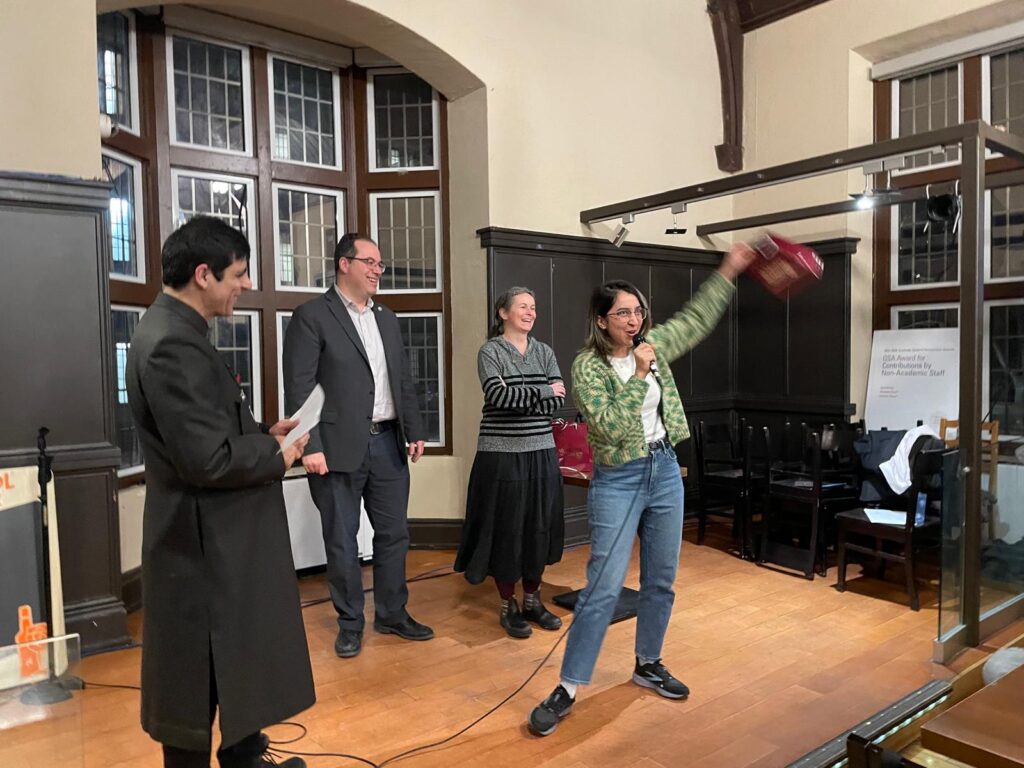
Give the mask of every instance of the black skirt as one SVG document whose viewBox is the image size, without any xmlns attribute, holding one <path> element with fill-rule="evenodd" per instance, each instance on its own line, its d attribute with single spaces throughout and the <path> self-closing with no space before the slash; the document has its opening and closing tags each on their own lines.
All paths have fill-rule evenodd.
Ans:
<svg viewBox="0 0 1024 768">
<path fill-rule="evenodd" d="M 556 450 L 552 448 L 528 452 L 477 452 L 468 485 L 466 517 L 454 569 L 464 573 L 470 583 L 479 584 L 488 576 L 500 581 L 516 581 L 520 579 L 539 581 L 546 565 L 556 563 L 561 559 L 564 541 L 563 496 Z"/>
</svg>

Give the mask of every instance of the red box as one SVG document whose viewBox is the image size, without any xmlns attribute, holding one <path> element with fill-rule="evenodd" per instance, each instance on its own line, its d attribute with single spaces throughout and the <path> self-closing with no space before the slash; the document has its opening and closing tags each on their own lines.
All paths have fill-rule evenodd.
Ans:
<svg viewBox="0 0 1024 768">
<path fill-rule="evenodd" d="M 751 264 L 747 272 L 759 282 L 770 292 L 780 298 L 788 293 L 794 293 L 821 279 L 823 272 L 823 262 L 814 250 L 807 246 L 789 241 L 773 233 L 766 233 L 750 246 L 762 257 Z"/>
</svg>

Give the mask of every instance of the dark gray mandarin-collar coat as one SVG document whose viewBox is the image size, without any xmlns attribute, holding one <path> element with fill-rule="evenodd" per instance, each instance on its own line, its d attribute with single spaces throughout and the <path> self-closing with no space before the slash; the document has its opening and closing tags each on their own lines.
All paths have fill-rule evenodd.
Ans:
<svg viewBox="0 0 1024 768">
<path fill-rule="evenodd" d="M 187 305 L 163 293 L 141 319 L 133 337 L 126 372 L 129 402 L 142 444 L 146 471 L 146 495 L 143 532 L 142 579 L 144 600 L 141 715 L 143 727 L 156 741 L 186 749 L 210 749 L 211 668 L 215 677 L 223 742 L 226 746 L 312 706 L 315 698 L 281 485 L 285 466 L 276 441 L 255 421 L 231 372 L 208 340 L 206 320 Z"/>
</svg>

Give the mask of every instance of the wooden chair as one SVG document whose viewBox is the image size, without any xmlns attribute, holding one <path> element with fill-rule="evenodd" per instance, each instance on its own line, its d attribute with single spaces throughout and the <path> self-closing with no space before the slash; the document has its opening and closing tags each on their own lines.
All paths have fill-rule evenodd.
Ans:
<svg viewBox="0 0 1024 768">
<path fill-rule="evenodd" d="M 756 492 L 756 486 L 765 480 L 764 470 L 758 472 L 753 459 L 753 427 L 741 420 L 738 441 L 734 440 L 731 426 L 723 424 L 708 424 L 702 420 L 697 423 L 695 448 L 699 489 L 698 510 L 698 543 L 703 545 L 709 516 L 724 516 L 733 520 L 733 536 L 739 540 L 740 555 L 745 558 L 750 555 L 750 523 L 752 512 L 752 498 Z"/>
<path fill-rule="evenodd" d="M 820 564 L 824 576 L 824 530 L 823 519 L 836 509 L 845 509 L 857 504 L 859 489 L 852 459 L 845 458 L 834 463 L 830 451 L 822 449 L 822 433 L 806 430 L 805 434 L 803 456 L 799 469 L 786 466 L 772 468 L 770 474 L 761 533 L 760 563 L 769 562 L 803 571 L 804 577 L 813 580 L 816 567 Z M 779 519 L 778 509 L 784 506 L 807 506 L 809 514 L 805 524 L 800 518 L 798 536 L 787 534 L 785 540 L 774 540 L 771 536 Z M 826 445 L 835 444 L 844 439 L 823 429 L 828 434 Z M 851 439 L 849 453 L 853 453 Z"/>
<path fill-rule="evenodd" d="M 915 579 L 915 549 L 925 529 L 934 529 L 940 524 L 940 516 L 926 514 L 924 525 L 914 526 L 918 492 L 925 493 L 927 498 L 926 510 L 932 501 L 941 498 L 941 484 L 937 490 L 933 478 L 942 476 L 944 450 L 921 450 L 914 459 L 911 472 L 911 486 L 902 498 L 906 516 L 901 525 L 872 522 L 864 508 L 840 512 L 835 516 L 838 527 L 838 574 L 836 590 L 845 592 L 847 556 L 850 551 L 872 556 L 877 563 L 896 562 L 905 567 L 906 585 L 911 608 L 916 611 L 920 608 Z M 860 535 L 874 540 L 873 547 L 850 541 L 850 535 Z M 895 543 L 896 551 L 887 551 L 884 542 Z"/>
<path fill-rule="evenodd" d="M 981 422 L 981 439 L 984 450 L 980 471 L 988 476 L 987 502 L 989 539 L 994 540 L 998 537 L 996 509 L 998 498 L 999 434 L 1000 421 L 995 420 Z M 941 418 L 938 432 L 940 437 L 950 449 L 959 447 L 959 420 Z"/>
</svg>

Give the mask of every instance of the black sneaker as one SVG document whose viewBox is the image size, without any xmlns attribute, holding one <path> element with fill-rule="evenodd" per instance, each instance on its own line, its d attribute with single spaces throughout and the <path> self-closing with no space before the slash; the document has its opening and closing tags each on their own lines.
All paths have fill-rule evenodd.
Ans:
<svg viewBox="0 0 1024 768">
<path fill-rule="evenodd" d="M 661 696 L 672 699 L 686 699 L 690 693 L 688 687 L 673 676 L 659 660 L 643 665 L 637 660 L 632 678 L 637 685 L 655 690 Z"/>
<path fill-rule="evenodd" d="M 528 722 L 528 728 L 536 736 L 546 736 L 552 733 L 557 727 L 559 722 L 571 712 L 575 700 L 571 697 L 563 686 L 559 684 L 550 695 L 531 712 Z"/>
<path fill-rule="evenodd" d="M 522 639 L 530 637 L 532 633 L 532 629 L 524 618 L 517 605 L 515 598 L 511 598 L 507 602 L 503 602 L 500 614 L 500 624 L 507 634 L 513 638 Z"/>
</svg>

